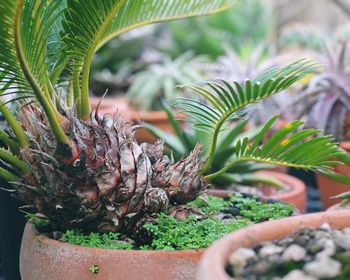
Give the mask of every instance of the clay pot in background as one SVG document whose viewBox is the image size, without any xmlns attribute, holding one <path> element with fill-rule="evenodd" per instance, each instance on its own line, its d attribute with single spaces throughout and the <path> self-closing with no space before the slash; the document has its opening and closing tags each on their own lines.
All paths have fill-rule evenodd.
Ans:
<svg viewBox="0 0 350 280">
<path fill-rule="evenodd" d="M 135 123 L 141 123 L 142 125 L 142 122 L 150 124 L 166 132 L 173 133 L 173 129 L 168 120 L 167 115 L 165 112 L 161 111 L 149 111 L 151 112 L 143 111 L 139 111 L 131 110 L 131 120 Z M 140 143 L 145 142 L 149 143 L 153 143 L 158 139 L 152 135 L 146 128 L 141 127 L 137 130 L 135 134 L 136 140 Z"/>
<path fill-rule="evenodd" d="M 124 120 L 133 124 L 138 124 L 147 123 L 151 124 L 164 131 L 169 132 L 174 132 L 168 120 L 166 113 L 162 111 L 153 111 L 149 112 L 145 111 L 139 111 L 135 110 L 129 106 L 127 98 L 123 97 L 119 97 L 111 98 L 105 97 L 102 101 L 99 108 L 99 115 L 109 114 L 112 115 L 117 112 L 122 116 Z M 143 142 L 154 143 L 157 139 L 150 133 L 144 128 L 140 128 L 136 131 L 135 136 L 138 142 Z M 90 103 L 93 109 L 97 109 L 96 108 L 101 98 L 97 97 L 90 97 Z"/>
<path fill-rule="evenodd" d="M 267 197 L 269 198 L 292 204 L 293 205 L 298 208 L 301 213 L 305 213 L 307 201 L 306 191 L 306 187 L 304 183 L 300 180 L 290 175 L 273 171 L 260 171 L 260 173 L 266 174 L 279 180 L 292 188 L 288 192 L 282 193 L 269 196 Z M 231 192 L 229 190 L 209 189 L 209 194 L 220 196 L 228 196 L 226 195 Z"/>
<path fill-rule="evenodd" d="M 113 116 L 115 113 L 119 114 L 123 117 L 124 121 L 130 121 L 131 119 L 131 115 L 129 106 L 126 98 L 124 97 L 112 97 L 114 98 L 106 97 L 102 99 L 100 98 L 102 97 L 90 97 L 90 102 L 92 109 L 96 109 L 100 101 L 101 101 L 98 111 L 99 115 L 102 116 L 105 114 L 108 114 Z"/>
<path fill-rule="evenodd" d="M 196 279 L 201 280 L 228 280 L 232 279 L 225 271 L 229 256 L 236 250 L 243 247 L 248 248 L 252 248 L 265 241 L 270 241 L 280 239 L 296 232 L 303 227 L 309 227 L 314 228 L 318 227 L 324 223 L 328 223 L 333 228 L 340 229 L 350 226 L 350 210 L 341 210 L 343 211 L 322 212 L 314 214 L 302 215 L 257 224 L 230 234 L 215 242 L 205 251 L 201 259 Z"/>
<path fill-rule="evenodd" d="M 341 193 L 350 191 L 350 186 L 335 181 L 321 174 L 317 174 L 317 180 L 320 193 L 320 197 L 322 201 L 324 210 L 338 203 L 340 203 L 341 199 L 333 199 L 333 197 Z M 336 173 L 341 174 L 345 176 L 350 176 L 350 167 L 344 164 L 345 165 L 338 165 L 334 167 Z M 341 142 L 340 147 L 350 153 L 350 142 Z"/>
</svg>

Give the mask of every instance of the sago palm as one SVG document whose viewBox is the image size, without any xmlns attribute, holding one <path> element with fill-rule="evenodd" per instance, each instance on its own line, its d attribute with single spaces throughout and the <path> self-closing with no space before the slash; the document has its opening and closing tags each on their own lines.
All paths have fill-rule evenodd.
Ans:
<svg viewBox="0 0 350 280">
<path fill-rule="evenodd" d="M 175 162 L 163 155 L 162 144 L 150 145 L 146 144 L 138 145 L 133 138 L 133 129 L 127 129 L 118 115 L 114 116 L 112 121 L 107 118 L 100 120 L 91 112 L 89 102 L 89 79 L 90 65 L 96 50 L 112 38 L 123 32 L 146 23 L 208 13 L 221 10 L 232 5 L 234 0 L 102 0 L 2 0 L 0 4 L 0 62 L 2 95 L 12 94 L 20 109 L 16 114 L 11 113 L 4 102 L 0 108 L 11 129 L 10 136 L 4 132 L 0 133 L 1 139 L 7 147 L 0 150 L 0 158 L 9 168 L 0 170 L 0 175 L 15 186 L 19 198 L 30 208 L 48 217 L 53 224 L 61 228 L 80 228 L 86 230 L 121 231 L 137 239 L 144 223 L 153 221 L 157 213 L 162 211 L 174 215 L 188 208 L 183 205 L 196 197 L 216 174 L 202 176 L 211 164 L 216 147 L 216 138 L 224 122 L 232 117 L 244 106 L 278 92 L 304 76 L 312 70 L 312 65 L 299 62 L 280 69 L 273 69 L 257 79 L 242 86 L 235 84 L 236 92 L 227 82 L 228 91 L 223 91 L 220 85 L 209 84 L 217 94 L 213 94 L 204 89 L 192 87 L 212 103 L 213 108 L 188 100 L 183 104 L 194 119 L 203 121 L 197 126 L 212 130 L 212 148 L 204 167 L 199 156 L 201 150 L 198 145 L 187 158 Z M 281 131 L 261 148 L 259 142 L 274 119 L 266 125 L 251 147 L 246 139 L 242 139 L 236 151 L 236 161 L 253 160 L 270 162 L 323 171 L 327 171 L 334 162 L 329 160 L 340 153 L 328 137 L 320 137 L 305 143 L 300 142 L 316 131 L 310 130 L 286 138 L 287 133 L 299 126 L 299 121 Z"/>
</svg>

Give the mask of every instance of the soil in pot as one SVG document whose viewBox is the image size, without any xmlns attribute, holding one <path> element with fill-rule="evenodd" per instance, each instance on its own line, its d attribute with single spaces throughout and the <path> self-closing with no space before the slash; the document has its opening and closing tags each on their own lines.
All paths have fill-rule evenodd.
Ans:
<svg viewBox="0 0 350 280">
<path fill-rule="evenodd" d="M 148 234 L 141 244 L 126 238 L 121 234 L 109 233 L 105 234 L 91 233 L 84 233 L 77 231 L 68 231 L 64 232 L 49 230 L 45 224 L 41 224 L 41 229 L 46 230 L 46 234 L 39 234 L 30 223 L 27 227 L 22 244 L 21 257 L 21 273 L 24 280 L 34 280 L 49 279 L 53 280 L 74 279 L 172 279 L 193 279 L 202 251 L 197 249 L 207 247 L 216 239 L 229 232 L 245 227 L 250 224 L 291 215 L 293 211 L 293 206 L 274 202 L 266 203 L 255 198 L 238 196 L 227 200 L 213 197 L 201 197 L 194 202 L 190 206 L 199 208 L 201 212 L 213 218 L 202 219 L 201 215 L 189 217 L 180 217 L 187 211 L 177 213 L 179 219 L 175 219 L 165 215 L 159 215 L 155 224 L 145 226 Z"/>
<path fill-rule="evenodd" d="M 276 241 L 263 243 L 251 249 L 241 248 L 235 251 L 229 258 L 229 263 L 226 269 L 229 275 L 238 279 L 259 279 L 263 280 L 272 279 L 303 279 L 307 280 L 320 279 L 337 279 L 341 280 L 350 279 L 350 227 L 341 230 L 333 229 L 327 224 L 323 224 L 321 227 L 316 229 L 304 228 L 292 235 Z"/>
</svg>

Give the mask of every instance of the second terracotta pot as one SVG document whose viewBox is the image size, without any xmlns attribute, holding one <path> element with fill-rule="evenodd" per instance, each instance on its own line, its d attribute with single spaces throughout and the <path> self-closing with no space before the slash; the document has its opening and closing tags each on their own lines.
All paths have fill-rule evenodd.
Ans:
<svg viewBox="0 0 350 280">
<path fill-rule="evenodd" d="M 350 210 L 341 210 L 343 211 L 323 212 L 314 214 L 302 215 L 263 223 L 255 225 L 228 235 L 217 241 L 205 251 L 199 265 L 199 270 L 197 274 L 197 280 L 232 280 L 225 270 L 230 255 L 236 250 L 243 247 L 246 248 L 252 248 L 265 241 L 270 241 L 280 239 L 296 232 L 300 229 L 305 227 L 314 228 L 318 227 L 324 223 L 328 223 L 333 228 L 339 229 L 347 227 L 350 227 Z"/>
<path fill-rule="evenodd" d="M 321 174 L 317 174 L 317 178 L 318 186 L 320 193 L 320 197 L 322 201 L 323 207 L 324 210 L 342 201 L 338 199 L 331 198 L 344 192 L 350 192 L 350 186 L 335 181 Z M 350 167 L 344 164 L 345 165 L 338 165 L 334 167 L 334 171 L 339 174 L 350 177 Z M 341 142 L 340 147 L 350 153 L 350 142 Z"/>
<path fill-rule="evenodd" d="M 160 111 L 139 111 L 135 110 L 129 106 L 127 98 L 123 97 L 119 97 L 111 98 L 105 97 L 102 101 L 99 108 L 99 114 L 102 115 L 107 114 L 112 115 L 117 112 L 123 117 L 124 121 L 127 121 L 131 123 L 146 123 L 151 124 L 164 131 L 167 132 L 173 133 L 173 129 L 168 120 L 166 112 Z M 143 142 L 154 143 L 157 139 L 146 129 L 141 127 L 136 131 L 135 136 L 138 142 Z M 90 97 L 90 103 L 92 108 L 96 109 L 99 102 L 102 99 L 98 97 Z"/>
<path fill-rule="evenodd" d="M 300 180 L 290 175 L 283 173 L 272 171 L 260 171 L 260 173 L 276 178 L 282 182 L 286 185 L 291 189 L 284 193 L 280 193 L 267 197 L 269 198 L 285 202 L 293 205 L 298 208 L 301 213 L 305 213 L 307 202 L 306 187 L 304 183 Z M 210 194 L 223 197 L 227 196 L 230 192 L 229 190 L 211 189 L 210 188 L 209 193 Z"/>
</svg>

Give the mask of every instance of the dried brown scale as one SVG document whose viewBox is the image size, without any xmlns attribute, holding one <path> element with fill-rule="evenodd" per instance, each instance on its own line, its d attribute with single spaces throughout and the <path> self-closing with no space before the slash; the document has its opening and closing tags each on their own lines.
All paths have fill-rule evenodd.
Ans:
<svg viewBox="0 0 350 280">
<path fill-rule="evenodd" d="M 105 118 L 99 120 L 92 116 L 91 121 L 85 122 L 78 119 L 71 110 L 66 110 L 66 117 L 68 121 L 65 125 L 66 132 L 74 142 L 75 151 L 67 155 L 64 149 L 58 150 L 53 136 L 46 119 L 38 107 L 30 106 L 21 112 L 21 119 L 26 120 L 25 129 L 31 141 L 30 147 L 22 152 L 21 156 L 31 167 L 31 173 L 23 181 L 29 187 L 18 187 L 18 194 L 25 203 L 33 206 L 58 226 L 64 228 L 80 228 L 86 230 L 111 231 L 123 231 L 132 236 L 143 236 L 142 225 L 155 219 L 157 213 L 161 212 L 172 213 L 176 216 L 185 216 L 194 211 L 181 206 L 189 201 L 195 199 L 206 186 L 205 180 L 198 174 L 202 165 L 199 146 L 187 157 L 176 163 L 163 155 L 163 143 L 159 141 L 155 145 L 146 144 L 138 145 L 133 136 L 134 128 L 127 128 L 117 117 L 113 120 Z M 68 156 L 74 159 L 70 162 Z M 41 120 L 40 126 L 37 119 Z"/>
</svg>

